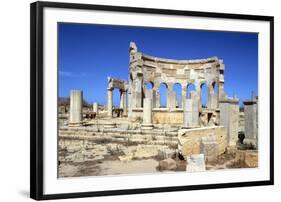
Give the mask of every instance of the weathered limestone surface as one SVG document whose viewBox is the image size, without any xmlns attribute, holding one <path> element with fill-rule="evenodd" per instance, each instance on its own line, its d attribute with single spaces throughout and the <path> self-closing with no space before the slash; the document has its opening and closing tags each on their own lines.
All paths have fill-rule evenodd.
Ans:
<svg viewBox="0 0 281 202">
<path fill-rule="evenodd" d="M 235 160 L 237 162 L 242 166 L 245 167 L 253 168 L 258 167 L 258 154 L 257 150 L 237 150 Z"/>
<path fill-rule="evenodd" d="M 152 119 L 152 99 L 150 98 L 145 98 L 144 100 L 143 117 L 143 121 L 142 128 L 145 129 L 149 129 L 153 128 Z"/>
<path fill-rule="evenodd" d="M 188 156 L 194 154 L 200 154 L 201 152 L 200 147 L 202 138 L 205 138 L 210 136 L 213 137 L 215 136 L 216 141 L 218 146 L 217 145 L 218 155 L 219 155 L 225 152 L 225 148 L 227 147 L 227 131 L 225 127 L 221 126 L 216 126 L 212 127 L 208 127 L 191 129 L 182 129 L 178 131 L 178 143 L 179 151 L 183 154 L 181 155 Z"/>
<path fill-rule="evenodd" d="M 192 128 L 193 126 L 193 100 L 191 99 L 186 99 L 184 109 L 184 124 L 183 122 L 184 127 L 188 128 Z"/>
<path fill-rule="evenodd" d="M 168 91 L 167 104 L 167 108 L 176 108 L 176 93 L 172 91 Z"/>
<path fill-rule="evenodd" d="M 184 114 L 182 109 L 178 109 L 172 110 L 171 111 L 160 108 L 157 108 L 153 109 L 153 123 L 165 124 L 170 123 L 168 124 L 173 124 L 182 125 L 183 121 L 183 114 Z"/>
<path fill-rule="evenodd" d="M 82 114 L 83 96 L 83 92 L 80 90 L 72 90 L 70 93 L 70 115 L 69 124 L 72 125 L 78 125 L 82 123 Z"/>
<path fill-rule="evenodd" d="M 258 143 L 258 104 L 257 100 L 253 100 L 251 101 L 247 101 L 243 102 L 244 104 L 245 123 L 245 138 L 244 142 L 246 143 L 250 143 L 257 147 Z"/>
<path fill-rule="evenodd" d="M 183 114 L 184 114 L 182 109 L 174 109 L 169 111 L 168 109 L 162 108 L 156 108 L 152 109 L 152 123 L 159 124 L 165 124 L 169 123 L 169 124 L 173 125 L 173 124 L 181 126 L 183 123 Z M 130 118 L 134 119 L 138 117 L 142 118 L 143 116 L 143 108 L 137 108 L 132 110 L 133 112 L 133 116 Z"/>
<path fill-rule="evenodd" d="M 112 94 L 112 90 L 111 89 L 107 89 L 107 108 L 108 116 L 111 117 L 112 117 L 112 109 L 113 105 Z"/>
<path fill-rule="evenodd" d="M 199 121 L 199 103 L 197 99 L 186 99 L 185 103 L 184 112 L 184 121 L 183 126 L 186 128 L 191 128 L 198 127 Z"/>
<path fill-rule="evenodd" d="M 230 99 L 226 100 L 220 101 L 220 125 L 225 126 L 227 129 L 227 138 L 228 146 L 236 146 L 237 140 L 238 142 L 239 118 L 239 101 L 235 99 Z"/>
<path fill-rule="evenodd" d="M 200 149 L 200 153 L 204 154 L 205 158 L 205 159 L 207 162 L 211 162 L 217 160 L 218 154 L 218 144 L 216 140 L 216 136 L 215 135 L 211 135 L 211 136 L 202 137 L 201 140 Z"/>
<path fill-rule="evenodd" d="M 206 167 L 205 163 L 204 154 L 193 154 L 195 155 L 191 155 L 187 157 L 186 173 L 187 172 L 199 172 L 206 171 Z"/>
</svg>

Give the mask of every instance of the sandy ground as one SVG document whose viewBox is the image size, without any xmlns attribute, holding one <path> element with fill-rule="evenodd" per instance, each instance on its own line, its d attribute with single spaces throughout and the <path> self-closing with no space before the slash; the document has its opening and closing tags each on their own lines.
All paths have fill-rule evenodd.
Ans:
<svg viewBox="0 0 281 202">
<path fill-rule="evenodd" d="M 79 163 L 62 163 L 59 168 L 59 176 L 62 177 L 67 177 L 90 176 L 113 175 L 129 174 L 146 173 L 153 173 L 157 172 L 158 161 L 157 161 L 153 159 L 145 159 L 141 160 L 133 160 L 128 162 L 124 162 L 116 160 L 112 161 L 98 161 Z"/>
</svg>

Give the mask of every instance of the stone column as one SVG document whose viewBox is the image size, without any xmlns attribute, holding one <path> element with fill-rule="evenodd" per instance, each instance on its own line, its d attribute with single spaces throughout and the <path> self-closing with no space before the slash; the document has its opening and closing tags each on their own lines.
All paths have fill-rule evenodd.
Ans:
<svg viewBox="0 0 281 202">
<path fill-rule="evenodd" d="M 192 97 L 193 102 L 192 109 L 192 126 L 194 127 L 198 127 L 199 125 L 199 102 L 197 97 L 195 95 L 193 99 Z"/>
<path fill-rule="evenodd" d="M 213 93 L 213 89 L 211 84 L 206 86 L 208 87 L 207 91 L 208 91 L 207 97 L 208 95 L 207 104 L 207 108 L 210 109 L 211 109 L 211 94 Z"/>
<path fill-rule="evenodd" d="M 112 98 L 112 89 L 108 88 L 107 91 L 107 97 L 108 95 L 107 100 L 107 106 L 108 116 L 111 117 L 112 117 L 112 101 L 113 103 Z"/>
<path fill-rule="evenodd" d="M 168 91 L 167 102 L 167 108 L 174 109 L 172 108 L 176 108 L 176 93 L 172 91 Z"/>
<path fill-rule="evenodd" d="M 239 100 L 231 99 L 227 99 L 229 100 L 221 100 L 219 105 L 220 111 L 220 125 L 225 126 L 227 129 L 227 138 L 228 146 L 235 147 L 238 140 L 239 119 Z"/>
<path fill-rule="evenodd" d="M 156 90 L 154 88 L 152 91 L 152 109 L 156 107 L 156 96 L 157 98 L 156 94 Z"/>
<path fill-rule="evenodd" d="M 145 129 L 151 129 L 153 128 L 152 119 L 152 99 L 150 98 L 145 98 L 144 100 L 143 115 L 143 119 L 142 128 Z"/>
<path fill-rule="evenodd" d="M 193 100 L 191 99 L 186 99 L 184 109 L 184 114 L 183 121 L 184 119 L 183 126 L 185 128 L 191 128 L 192 126 L 192 110 Z"/>
<path fill-rule="evenodd" d="M 71 90 L 70 97 L 70 111 L 69 124 L 73 126 L 77 125 L 81 125 L 82 123 L 82 116 L 83 98 L 83 92 L 79 90 Z"/>
<path fill-rule="evenodd" d="M 225 99 L 226 96 L 224 92 L 224 82 L 222 82 L 220 81 L 218 85 L 218 92 L 219 96 L 218 94 L 219 100 Z M 221 77 L 223 77 L 222 75 Z"/>
<path fill-rule="evenodd" d="M 183 128 L 191 128 L 198 127 L 199 119 L 199 110 L 198 112 L 199 107 L 198 105 L 199 103 L 197 99 L 186 99 L 184 109 L 184 119 Z"/>
<path fill-rule="evenodd" d="M 141 108 L 142 106 L 142 82 L 141 78 L 138 77 L 135 82 L 136 87 L 135 88 L 135 98 L 132 99 L 135 99 L 135 107 L 137 108 Z"/>
<path fill-rule="evenodd" d="M 120 91 L 120 103 L 119 101 L 120 105 L 119 108 L 122 109 L 123 109 L 123 103 L 124 105 L 123 101 L 124 97 L 123 92 L 120 88 L 119 93 Z"/>
<path fill-rule="evenodd" d="M 160 108 L 160 93 L 158 88 L 156 91 L 156 97 L 155 106 L 156 108 Z"/>
<path fill-rule="evenodd" d="M 126 116 L 127 116 L 127 105 L 126 101 L 127 97 L 126 99 L 126 93 L 128 92 L 120 90 L 121 97 L 120 104 L 120 108 L 123 109 L 123 114 L 121 115 Z"/>
<path fill-rule="evenodd" d="M 258 107 L 257 102 L 256 100 L 253 100 L 249 101 L 245 101 L 243 102 L 244 106 L 245 122 L 245 136 L 244 143 L 252 144 L 257 147 L 258 143 L 257 141 L 258 139 L 258 116 L 257 111 L 258 113 Z"/>
<path fill-rule="evenodd" d="M 202 98 L 201 93 L 201 84 L 200 83 L 196 84 L 195 88 L 196 86 L 196 94 L 198 95 L 199 109 L 201 112 L 202 108 L 202 103 L 201 96 Z"/>
<path fill-rule="evenodd" d="M 166 99 L 167 100 L 166 104 L 167 102 L 167 106 L 165 107 L 170 108 L 176 108 L 174 107 L 175 103 L 175 92 L 173 92 L 172 85 L 173 84 L 168 84 Z"/>
<path fill-rule="evenodd" d="M 93 105 L 93 112 L 97 114 L 98 114 L 98 103 L 94 102 Z"/>
<path fill-rule="evenodd" d="M 182 86 L 182 106 L 180 107 L 184 108 L 185 104 L 186 97 L 187 95 L 186 96 L 187 90 L 187 86 Z"/>
<path fill-rule="evenodd" d="M 151 89 L 146 89 L 145 92 L 145 98 L 151 98 L 152 100 L 153 94 L 153 90 Z"/>
</svg>

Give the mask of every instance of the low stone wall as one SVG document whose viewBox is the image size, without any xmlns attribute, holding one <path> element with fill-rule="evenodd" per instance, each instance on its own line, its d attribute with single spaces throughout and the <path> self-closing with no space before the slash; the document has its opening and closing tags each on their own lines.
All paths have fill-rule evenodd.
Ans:
<svg viewBox="0 0 281 202">
<path fill-rule="evenodd" d="M 78 128 L 59 129 L 59 142 L 64 145 L 66 143 L 73 140 L 78 141 L 91 141 L 99 143 L 108 143 L 113 142 L 117 143 L 130 145 L 131 144 L 137 144 L 158 145 L 169 145 L 176 148 L 178 142 L 177 139 L 177 132 L 159 130 L 157 129 L 149 131 L 141 130 L 140 129 L 134 130 L 130 130 L 114 128 L 110 129 L 98 129 L 94 127 L 76 127 Z"/>
<path fill-rule="evenodd" d="M 183 110 L 181 109 L 174 109 L 168 110 L 154 109 L 153 112 L 152 117 L 153 115 L 153 123 L 160 124 L 174 124 L 183 125 Z"/>
<path fill-rule="evenodd" d="M 200 146 L 202 138 L 203 137 L 214 136 L 218 145 L 218 155 L 224 153 L 227 146 L 227 131 L 225 127 L 221 126 L 216 126 L 212 127 L 208 127 L 191 129 L 183 129 L 179 130 L 178 135 L 178 145 L 182 155 L 187 156 L 194 154 L 200 154 Z"/>
<path fill-rule="evenodd" d="M 155 108 L 153 109 L 152 110 L 152 120 L 153 124 L 168 124 L 183 125 L 183 109 L 181 108 L 175 108 L 171 109 L 165 108 Z M 140 117 L 140 119 L 142 119 L 143 113 L 142 108 L 137 108 L 132 110 L 132 117 L 135 118 Z"/>
</svg>

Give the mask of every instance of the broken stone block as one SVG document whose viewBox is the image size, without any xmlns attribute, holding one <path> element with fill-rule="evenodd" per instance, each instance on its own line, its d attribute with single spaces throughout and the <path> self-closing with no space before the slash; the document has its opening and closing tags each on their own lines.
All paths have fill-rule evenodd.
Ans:
<svg viewBox="0 0 281 202">
<path fill-rule="evenodd" d="M 176 162 L 176 161 L 170 158 L 167 159 L 163 160 L 162 159 L 159 163 L 159 170 L 163 171 L 164 170 L 176 170 L 177 167 Z"/>
<path fill-rule="evenodd" d="M 165 148 L 161 148 L 159 151 L 159 157 L 162 159 L 166 159 L 171 158 L 176 155 L 176 151 L 175 149 Z"/>
<path fill-rule="evenodd" d="M 131 161 L 133 157 L 133 153 L 129 153 L 128 155 L 120 156 L 118 156 L 119 160 L 125 162 Z"/>
<path fill-rule="evenodd" d="M 204 154 L 195 154 L 187 157 L 187 162 L 186 171 L 189 172 L 199 172 L 206 171 L 205 161 Z"/>
<path fill-rule="evenodd" d="M 236 154 L 235 161 L 239 163 L 241 167 L 245 167 L 252 168 L 258 167 L 258 154 L 257 150 L 237 150 Z"/>
<path fill-rule="evenodd" d="M 217 160 L 218 154 L 218 144 L 214 135 L 209 135 L 211 136 L 206 136 L 201 138 L 200 149 L 200 153 L 204 154 L 206 162 L 212 162 Z"/>
</svg>

